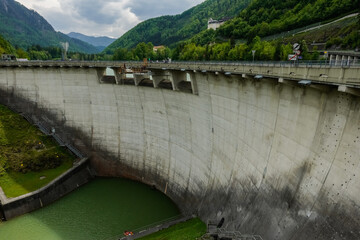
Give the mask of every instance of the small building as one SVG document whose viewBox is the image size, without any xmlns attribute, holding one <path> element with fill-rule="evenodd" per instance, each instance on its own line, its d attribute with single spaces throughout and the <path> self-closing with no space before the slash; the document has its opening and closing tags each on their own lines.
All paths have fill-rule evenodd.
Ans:
<svg viewBox="0 0 360 240">
<path fill-rule="evenodd" d="M 16 61 L 16 56 L 11 54 L 2 54 L 1 56 L 1 60 L 4 61 Z"/>
<path fill-rule="evenodd" d="M 229 18 L 224 18 L 220 20 L 215 20 L 211 18 L 208 21 L 208 29 L 212 29 L 215 30 L 225 23 L 227 21 L 231 19 Z"/>
<path fill-rule="evenodd" d="M 155 46 L 153 47 L 153 51 L 156 52 L 159 50 L 161 50 L 165 49 L 165 46 L 161 45 L 159 46 Z"/>
</svg>

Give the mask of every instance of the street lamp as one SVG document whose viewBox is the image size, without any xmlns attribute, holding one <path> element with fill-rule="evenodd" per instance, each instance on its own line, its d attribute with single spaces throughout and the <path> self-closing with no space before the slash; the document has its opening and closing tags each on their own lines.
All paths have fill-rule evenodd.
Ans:
<svg viewBox="0 0 360 240">
<path fill-rule="evenodd" d="M 256 50 L 252 50 L 253 62 L 254 64 L 254 61 Z"/>
</svg>

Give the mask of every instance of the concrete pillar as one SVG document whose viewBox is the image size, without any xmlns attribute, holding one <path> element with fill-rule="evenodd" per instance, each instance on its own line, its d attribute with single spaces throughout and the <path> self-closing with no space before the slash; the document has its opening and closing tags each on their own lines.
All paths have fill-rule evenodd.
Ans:
<svg viewBox="0 0 360 240">
<path fill-rule="evenodd" d="M 341 64 L 342 66 L 346 64 L 347 62 L 347 57 L 343 55 L 341 59 Z"/>
<path fill-rule="evenodd" d="M 347 63 L 348 67 L 349 66 L 351 65 L 353 61 L 353 57 L 352 56 L 348 56 Z"/>
<path fill-rule="evenodd" d="M 197 76 L 196 71 L 191 71 L 193 72 L 189 72 L 191 83 L 193 94 L 198 95 L 199 91 L 198 90 L 197 80 L 196 76 L 196 74 Z"/>
<path fill-rule="evenodd" d="M 124 84 L 124 80 L 126 77 L 125 69 L 117 67 L 113 67 L 111 68 L 114 72 L 116 84 Z"/>
<path fill-rule="evenodd" d="M 136 73 L 132 74 L 134 75 L 134 81 L 136 86 L 140 86 L 139 85 L 141 82 L 142 81 L 146 79 L 150 79 L 150 74 L 148 73 Z"/>
<path fill-rule="evenodd" d="M 179 71 L 171 70 L 173 71 L 169 71 L 170 79 L 172 83 L 173 89 L 174 90 L 179 90 L 179 86 L 178 88 L 179 83 L 183 81 L 187 81 L 187 75 L 186 71 Z"/>
<path fill-rule="evenodd" d="M 335 66 L 339 65 L 341 60 L 340 58 L 341 56 L 340 55 L 336 55 Z"/>
<path fill-rule="evenodd" d="M 152 70 L 152 81 L 153 79 L 154 88 L 158 88 L 158 84 L 159 85 L 161 81 L 166 80 L 170 80 L 170 75 L 169 77 L 168 71 L 160 70 Z"/>
<path fill-rule="evenodd" d="M 96 68 L 98 79 L 99 82 L 102 83 L 102 79 L 105 74 L 106 70 L 106 68 Z"/>
<path fill-rule="evenodd" d="M 330 54 L 329 61 L 329 65 L 331 65 L 334 59 L 334 55 L 332 54 Z"/>
</svg>

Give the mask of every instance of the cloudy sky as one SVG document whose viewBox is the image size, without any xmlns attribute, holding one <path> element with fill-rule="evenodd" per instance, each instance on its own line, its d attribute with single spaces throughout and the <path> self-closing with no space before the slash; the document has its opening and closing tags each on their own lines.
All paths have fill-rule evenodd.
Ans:
<svg viewBox="0 0 360 240">
<path fill-rule="evenodd" d="M 33 9 L 42 15 L 56 30 L 64 33 L 75 32 L 79 32 L 87 35 L 96 36 L 108 36 L 117 38 L 140 22 L 150 18 L 165 15 L 171 15 L 180 13 L 204 1 L 205 0 L 16 0 L 28 8 Z"/>
</svg>

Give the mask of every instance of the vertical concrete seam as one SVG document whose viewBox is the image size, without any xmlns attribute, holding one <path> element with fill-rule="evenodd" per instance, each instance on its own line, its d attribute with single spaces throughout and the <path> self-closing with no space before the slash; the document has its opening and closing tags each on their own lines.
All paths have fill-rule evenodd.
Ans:
<svg viewBox="0 0 360 240">
<path fill-rule="evenodd" d="M 209 106 L 210 115 L 211 117 L 209 119 L 210 126 L 212 129 L 213 130 L 211 134 L 211 142 L 210 151 L 211 151 L 210 155 L 208 173 L 209 177 L 208 179 L 207 186 L 205 191 L 203 191 L 203 196 L 199 206 L 199 211 L 200 213 L 201 209 L 204 205 L 203 203 L 205 199 L 205 195 L 206 196 L 210 195 L 208 193 L 210 190 L 210 194 L 213 189 L 214 179 L 211 177 L 213 164 L 214 152 L 213 154 L 214 138 L 214 129 L 213 122 L 214 124 L 213 115 L 212 96 L 210 87 L 209 78 L 209 74 L 207 74 L 206 77 L 207 88 L 208 92 L 207 91 L 209 102 L 208 100 Z M 210 129 L 209 129 L 210 131 L 212 130 Z"/>
<path fill-rule="evenodd" d="M 121 129 L 120 118 L 120 114 L 119 110 L 117 94 L 116 89 L 117 88 L 119 84 L 117 82 L 116 86 L 113 87 L 112 90 L 115 102 L 116 109 L 117 123 L 118 128 L 117 126 L 118 135 L 117 133 L 118 145 L 118 152 L 117 157 L 121 162 L 121 150 L 120 152 L 121 146 Z M 117 72 L 116 74 L 114 69 L 115 76 L 119 74 Z"/>
<path fill-rule="evenodd" d="M 169 153 L 168 157 L 169 161 L 169 169 L 168 174 L 170 174 L 171 164 L 171 159 L 172 153 L 171 149 L 172 149 L 171 135 L 169 119 L 168 115 L 169 113 L 168 108 L 166 103 L 167 103 L 164 96 L 164 91 L 166 91 L 165 89 L 161 89 L 161 96 L 164 103 L 165 110 L 166 114 L 167 125 L 168 135 L 168 140 L 169 146 L 168 144 L 169 149 Z M 167 176 L 168 178 L 169 180 L 169 176 Z M 170 186 L 171 188 L 171 183 Z M 176 159 L 175 160 L 176 162 Z M 168 187 L 169 189 L 169 186 Z"/>
<path fill-rule="evenodd" d="M 278 101 L 276 117 L 275 124 L 273 130 L 273 135 L 274 133 L 271 143 L 270 150 L 268 154 L 266 166 L 264 170 L 263 177 L 261 180 L 259 187 L 260 189 L 262 185 L 264 180 L 265 180 L 266 174 L 266 169 L 268 169 L 269 164 L 271 156 L 272 156 L 273 150 L 273 146 L 275 139 L 275 135 L 277 131 L 276 132 L 277 127 L 278 123 L 277 125 L 279 114 L 280 105 L 281 99 L 281 89 L 279 89 L 278 92 Z"/>
<path fill-rule="evenodd" d="M 236 140 L 237 138 L 235 153 L 233 157 L 233 162 L 231 171 L 229 181 L 227 192 L 227 194 L 229 190 L 232 186 L 231 183 L 233 183 L 234 171 L 235 173 L 236 160 L 237 154 L 239 150 L 239 145 L 240 143 L 237 137 Z M 240 85 L 239 81 L 236 81 L 237 85 L 238 83 L 237 94 L 237 113 L 236 132 L 236 136 L 239 136 L 240 131 L 239 128 L 240 116 L 239 118 L 240 113 L 240 109 L 241 103 L 240 105 L 241 100 L 240 95 Z"/>
<path fill-rule="evenodd" d="M 142 115 L 143 133 L 142 132 L 143 138 L 143 154 L 142 167 L 144 168 L 141 170 L 145 172 L 146 168 L 146 163 L 145 165 L 147 154 L 147 140 L 146 136 L 147 136 L 146 130 L 145 119 L 145 113 L 144 106 L 142 101 L 140 89 L 142 88 L 136 87 L 136 90 L 138 94 L 141 108 L 142 108 L 142 112 L 141 110 Z"/>
</svg>

